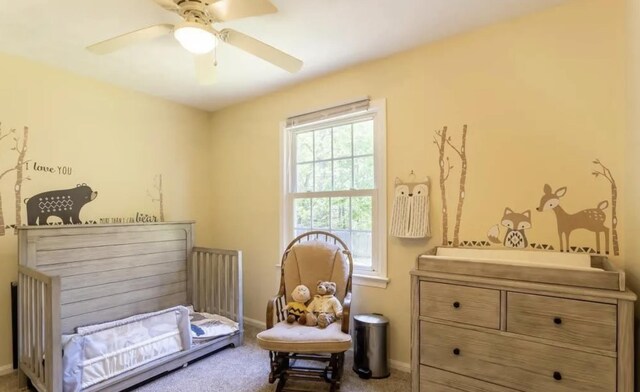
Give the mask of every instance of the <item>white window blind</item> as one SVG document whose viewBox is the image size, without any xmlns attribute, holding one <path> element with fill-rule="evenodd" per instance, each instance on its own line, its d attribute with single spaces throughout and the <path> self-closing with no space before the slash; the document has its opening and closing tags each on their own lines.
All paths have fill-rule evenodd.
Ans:
<svg viewBox="0 0 640 392">
<path fill-rule="evenodd" d="M 368 110 L 371 101 L 367 98 L 331 107 L 290 117 L 286 121 L 286 128 L 291 128 L 332 119 L 351 114 Z"/>
</svg>

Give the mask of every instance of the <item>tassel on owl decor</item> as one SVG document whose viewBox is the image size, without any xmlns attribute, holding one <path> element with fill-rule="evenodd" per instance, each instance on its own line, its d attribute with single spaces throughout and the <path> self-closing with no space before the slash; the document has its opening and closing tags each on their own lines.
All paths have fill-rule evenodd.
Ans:
<svg viewBox="0 0 640 392">
<path fill-rule="evenodd" d="M 430 236 L 429 210 L 429 181 L 418 183 L 404 183 L 397 178 L 393 204 L 390 235 L 401 238 L 422 238 Z"/>
</svg>

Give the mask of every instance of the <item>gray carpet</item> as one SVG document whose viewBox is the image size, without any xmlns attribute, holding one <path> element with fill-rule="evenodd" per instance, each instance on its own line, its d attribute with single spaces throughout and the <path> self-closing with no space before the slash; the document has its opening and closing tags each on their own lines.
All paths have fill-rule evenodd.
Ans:
<svg viewBox="0 0 640 392">
<path fill-rule="evenodd" d="M 135 389 L 136 392 L 247 392 L 270 392 L 275 390 L 275 384 L 268 384 L 269 365 L 268 352 L 258 348 L 255 338 L 258 330 L 251 327 L 245 327 L 245 342 L 242 347 L 226 349 L 202 360 L 191 364 L 186 368 L 175 371 L 152 382 Z M 362 380 L 351 370 L 352 364 L 352 353 L 348 352 L 346 356 L 344 373 L 341 390 L 345 392 L 402 392 L 411 390 L 409 373 L 400 372 L 392 369 L 391 376 L 385 379 L 378 379 Z M 328 390 L 328 384 L 314 383 L 304 383 L 289 381 L 287 385 L 315 392 Z"/>
<path fill-rule="evenodd" d="M 225 349 L 208 357 L 193 363 L 187 367 L 170 373 L 132 390 L 136 392 L 270 392 L 275 391 L 275 384 L 268 384 L 269 364 L 268 353 L 257 346 L 255 338 L 258 330 L 250 327 L 245 327 L 245 344 L 238 348 Z M 351 370 L 352 364 L 352 353 L 348 352 L 346 356 L 344 373 L 341 390 L 345 392 L 399 392 L 410 391 L 410 374 L 392 370 L 390 378 L 362 380 Z M 12 392 L 17 390 L 17 379 L 15 375 L 0 377 L 0 392 Z M 291 380 L 287 385 L 315 392 L 328 391 L 328 385 L 319 383 L 295 383 Z"/>
</svg>

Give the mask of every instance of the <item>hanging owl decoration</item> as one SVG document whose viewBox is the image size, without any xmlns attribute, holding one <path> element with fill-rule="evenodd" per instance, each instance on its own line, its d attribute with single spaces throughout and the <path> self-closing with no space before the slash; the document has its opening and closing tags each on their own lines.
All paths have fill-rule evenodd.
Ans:
<svg viewBox="0 0 640 392">
<path fill-rule="evenodd" d="M 429 207 L 429 183 L 428 178 L 425 182 L 413 183 L 404 183 L 397 178 L 392 213 L 391 228 L 390 235 L 401 238 L 422 238 L 430 236 Z"/>
</svg>

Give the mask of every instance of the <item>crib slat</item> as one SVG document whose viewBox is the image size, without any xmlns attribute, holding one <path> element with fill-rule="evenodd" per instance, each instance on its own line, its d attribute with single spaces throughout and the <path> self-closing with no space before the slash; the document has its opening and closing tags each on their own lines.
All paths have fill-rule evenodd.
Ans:
<svg viewBox="0 0 640 392">
<path fill-rule="evenodd" d="M 215 313 L 213 298 L 214 294 L 213 292 L 214 284 L 213 280 L 214 260 L 213 254 L 209 252 L 206 253 L 207 261 L 207 271 L 206 275 L 207 295 L 207 299 L 208 303 L 207 308 L 207 312 L 211 313 Z"/>
<path fill-rule="evenodd" d="M 227 267 L 226 275 L 226 279 L 228 284 L 227 309 L 227 313 L 229 318 L 234 318 L 233 302 L 234 300 L 234 286 L 232 281 L 233 277 L 234 256 L 230 255 L 228 257 L 229 261 Z"/>
<path fill-rule="evenodd" d="M 205 273 L 206 263 L 206 255 L 202 253 L 199 262 L 199 289 L 200 295 L 199 312 L 205 309 L 207 305 L 206 290 L 206 277 Z"/>
<path fill-rule="evenodd" d="M 36 297 L 35 306 L 35 316 L 37 329 L 37 333 L 35 339 L 35 354 L 37 366 L 35 370 L 36 370 L 36 376 L 39 378 L 43 376 L 42 371 L 42 354 L 43 356 L 42 347 L 42 334 L 40 333 L 40 329 L 43 323 L 42 316 L 42 309 L 43 305 L 42 300 L 42 282 L 36 281 L 34 293 Z"/>
<path fill-rule="evenodd" d="M 229 265 L 229 271 L 227 274 L 227 279 L 229 279 L 230 290 L 229 291 L 229 306 L 227 309 L 231 318 L 235 318 L 236 314 L 235 304 L 236 300 L 236 293 L 235 288 L 233 282 L 235 270 L 235 256 L 229 256 L 231 262 Z"/>
</svg>

